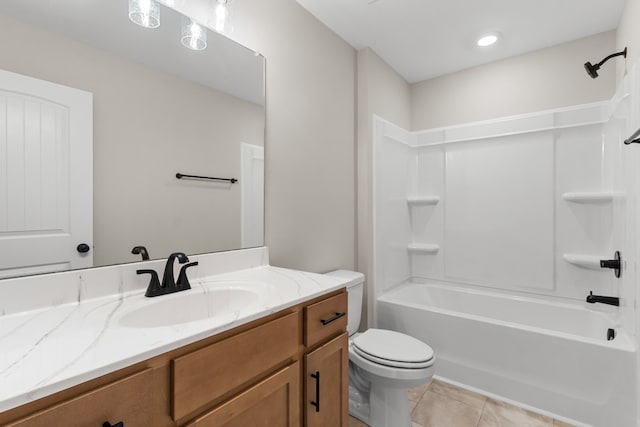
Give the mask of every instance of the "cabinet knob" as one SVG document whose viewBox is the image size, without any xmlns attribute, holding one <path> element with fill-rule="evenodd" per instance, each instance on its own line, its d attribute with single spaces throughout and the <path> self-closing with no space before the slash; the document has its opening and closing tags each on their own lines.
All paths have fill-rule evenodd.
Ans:
<svg viewBox="0 0 640 427">
<path fill-rule="evenodd" d="M 86 253 L 90 251 L 90 247 L 89 245 L 85 243 L 81 243 L 76 248 L 79 253 Z"/>
<path fill-rule="evenodd" d="M 110 422 L 106 421 L 105 421 L 102 426 L 103 427 L 124 427 L 124 423 L 122 421 L 115 424 L 111 424 Z"/>
</svg>

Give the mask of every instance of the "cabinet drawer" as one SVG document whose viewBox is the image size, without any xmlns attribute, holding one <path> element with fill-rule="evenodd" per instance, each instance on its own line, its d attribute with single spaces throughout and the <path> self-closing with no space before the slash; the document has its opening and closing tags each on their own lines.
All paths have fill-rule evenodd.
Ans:
<svg viewBox="0 0 640 427">
<path fill-rule="evenodd" d="M 187 427 L 244 427 L 248 426 L 257 427 L 261 426 L 268 427 L 282 426 L 286 427 L 299 425 L 300 417 L 300 372 L 299 361 L 280 371 L 251 388 L 190 423 Z"/>
<path fill-rule="evenodd" d="M 126 427 L 132 426 L 157 426 L 166 425 L 171 422 L 168 414 L 161 414 L 162 410 L 155 403 L 157 399 L 154 393 L 156 391 L 159 377 L 155 377 L 153 369 L 147 369 L 59 404 L 16 422 L 6 427 L 49 427 L 53 426 L 76 427 L 102 427 L 108 420 L 112 425 L 122 421 Z"/>
<path fill-rule="evenodd" d="M 213 402 L 234 389 L 267 372 L 296 355 L 299 343 L 299 320 L 298 313 L 292 313 L 181 357 L 172 360 L 172 415 L 176 421 Z"/>
<path fill-rule="evenodd" d="M 308 306 L 304 308 L 305 328 L 304 338 L 306 346 L 311 346 L 322 341 L 331 336 L 345 330 L 347 325 L 347 292 L 342 293 L 319 302 Z"/>
</svg>

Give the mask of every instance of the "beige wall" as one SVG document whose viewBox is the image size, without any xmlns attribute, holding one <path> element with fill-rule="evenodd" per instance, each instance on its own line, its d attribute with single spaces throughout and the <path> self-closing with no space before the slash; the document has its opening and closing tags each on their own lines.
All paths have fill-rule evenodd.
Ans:
<svg viewBox="0 0 640 427">
<path fill-rule="evenodd" d="M 637 62 L 640 57 L 640 27 L 637 25 L 640 18 L 640 0 L 626 0 L 623 12 L 616 36 L 616 50 L 621 51 L 626 47 L 628 48 L 627 61 L 616 59 L 618 81 L 620 81 L 628 69 L 630 69 Z"/>
<path fill-rule="evenodd" d="M 373 214 L 372 185 L 373 181 L 372 166 L 373 162 L 372 131 L 372 118 L 374 114 L 384 118 L 405 128 L 409 128 L 411 116 L 411 94 L 409 84 L 371 49 L 363 49 L 357 52 L 357 107 L 358 111 L 357 122 L 358 128 L 357 151 L 357 221 L 357 246 L 358 250 L 357 269 L 366 275 L 368 288 L 372 287 L 373 267 L 372 263 L 373 255 Z M 362 319 L 363 325 L 367 318 L 367 311 L 365 305 Z M 370 297 L 365 287 L 365 300 L 371 305 Z"/>
<path fill-rule="evenodd" d="M 192 254 L 240 247 L 240 186 L 175 180 L 175 172 L 194 174 L 240 177 L 240 142 L 263 145 L 264 111 L 262 107 L 153 69 L 61 36 L 34 28 L 2 16 L 0 20 L 0 68 L 91 92 L 94 97 L 94 265 L 103 265 L 138 260 L 139 256 L 129 254 L 134 245 L 146 245 L 152 258 L 164 257 L 178 249 Z"/>
<path fill-rule="evenodd" d="M 589 78 L 583 67 L 583 63 L 598 61 L 615 50 L 616 36 L 614 30 L 559 45 L 487 64 L 429 80 L 412 85 L 412 130 L 421 130 L 538 111 L 609 99 L 614 94 L 616 78 L 615 65 L 603 67 L 597 79 Z"/>
<path fill-rule="evenodd" d="M 318 272 L 339 268 L 353 269 L 355 265 L 355 73 L 356 55 L 354 49 L 305 10 L 293 0 L 243 0 L 234 2 L 235 31 L 232 38 L 265 55 L 267 62 L 266 204 L 266 240 L 273 265 Z M 176 7 L 198 19 L 206 20 L 208 2 L 202 0 L 176 1 Z"/>
</svg>

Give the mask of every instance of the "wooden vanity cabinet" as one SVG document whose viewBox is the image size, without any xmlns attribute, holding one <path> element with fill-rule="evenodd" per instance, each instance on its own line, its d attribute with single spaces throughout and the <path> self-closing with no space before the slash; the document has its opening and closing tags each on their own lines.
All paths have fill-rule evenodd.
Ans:
<svg viewBox="0 0 640 427">
<path fill-rule="evenodd" d="M 240 427 L 253 426 L 276 427 L 287 427 L 298 426 L 300 422 L 300 372 L 299 361 L 281 370 L 235 397 L 192 421 L 186 427 Z"/>
<path fill-rule="evenodd" d="M 3 425 L 10 427 L 50 427 L 54 426 L 75 427 L 102 427 L 106 422 L 114 426 L 121 422 L 124 426 L 166 426 L 167 418 L 162 416 L 155 393 L 160 378 L 156 376 L 153 369 L 147 369 L 60 403 L 42 411 L 37 412 L 18 421 Z"/>
<path fill-rule="evenodd" d="M 299 347 L 299 313 L 292 312 L 274 320 L 175 359 L 171 360 L 172 396 L 172 417 L 178 422 L 192 416 L 238 390 L 244 389 L 247 384 L 251 384 L 285 364 L 290 364 L 297 359 Z"/>
<path fill-rule="evenodd" d="M 348 335 L 345 331 L 343 334 L 323 345 L 317 349 L 305 355 L 305 384 L 306 398 L 305 427 L 348 426 Z"/>
<path fill-rule="evenodd" d="M 340 427 L 348 425 L 348 344 L 346 331 L 346 290 L 340 290 L 175 350 L 0 414 L 0 427 L 100 427 L 122 423 L 122 427 L 214 427 L 295 427 L 302 426 Z M 319 412 L 312 404 L 320 398 Z"/>
<path fill-rule="evenodd" d="M 304 386 L 305 393 L 304 426 L 309 427 L 348 427 L 348 335 L 346 331 L 347 323 L 347 293 L 343 292 L 313 304 L 307 305 L 304 310 L 305 316 L 305 341 L 306 349 L 304 359 Z"/>
</svg>

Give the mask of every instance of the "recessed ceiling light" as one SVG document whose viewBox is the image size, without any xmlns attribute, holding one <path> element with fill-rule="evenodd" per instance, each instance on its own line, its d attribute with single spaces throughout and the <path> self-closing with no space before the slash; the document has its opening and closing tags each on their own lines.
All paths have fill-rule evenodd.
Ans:
<svg viewBox="0 0 640 427">
<path fill-rule="evenodd" d="M 498 41 L 498 34 L 494 33 L 490 33 L 492 34 L 488 34 L 484 35 L 477 40 L 477 45 L 481 47 L 485 47 L 490 46 L 494 44 Z"/>
</svg>

